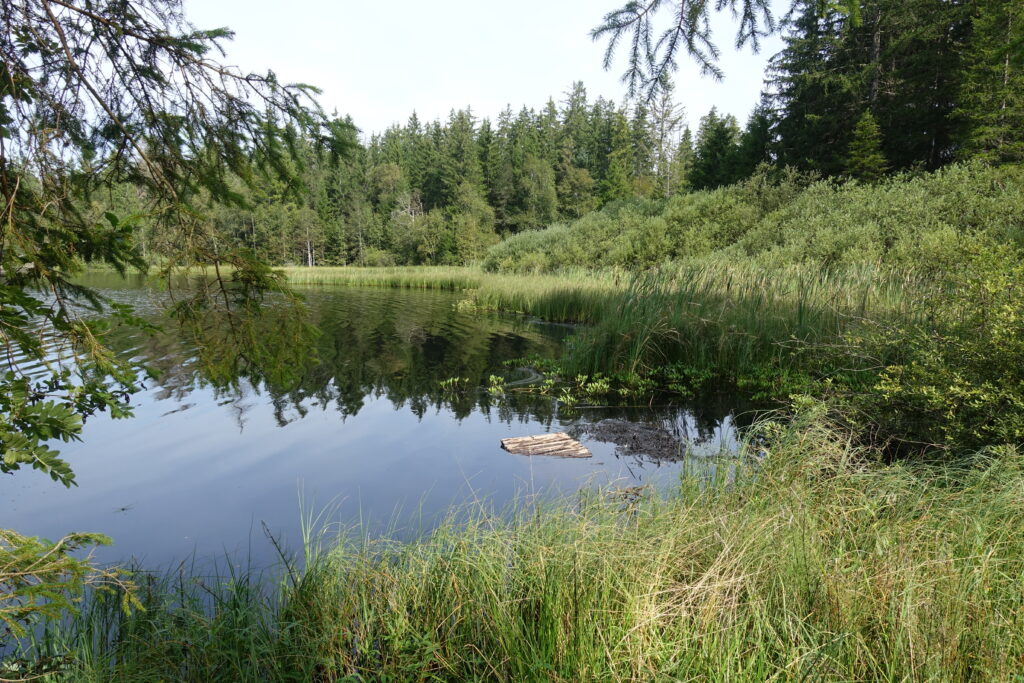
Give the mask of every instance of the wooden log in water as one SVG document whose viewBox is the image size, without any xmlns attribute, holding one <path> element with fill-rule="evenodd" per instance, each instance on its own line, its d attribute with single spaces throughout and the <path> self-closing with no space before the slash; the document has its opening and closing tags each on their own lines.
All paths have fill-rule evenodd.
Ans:
<svg viewBox="0 0 1024 683">
<path fill-rule="evenodd" d="M 501 440 L 501 447 L 510 453 L 522 455 L 541 455 L 568 458 L 589 458 L 593 456 L 587 448 L 564 432 L 532 436 L 511 438 Z"/>
</svg>

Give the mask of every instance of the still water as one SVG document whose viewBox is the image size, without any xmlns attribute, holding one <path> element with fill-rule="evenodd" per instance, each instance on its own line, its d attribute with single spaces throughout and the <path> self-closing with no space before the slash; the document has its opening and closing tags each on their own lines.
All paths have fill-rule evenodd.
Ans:
<svg viewBox="0 0 1024 683">
<path fill-rule="evenodd" d="M 213 373 L 205 366 L 218 350 L 183 334 L 173 321 L 157 335 L 123 334 L 110 341 L 122 352 L 159 370 L 159 376 L 132 398 L 136 416 L 121 421 L 98 415 L 87 422 L 82 443 L 55 444 L 75 470 L 78 486 L 69 490 L 32 470 L 0 478 L 0 525 L 52 539 L 71 531 L 97 531 L 113 536 L 114 544 L 97 552 L 101 561 L 137 560 L 149 568 L 167 568 L 187 558 L 212 558 L 264 567 L 277 559 L 267 531 L 290 549 L 299 546 L 301 511 L 325 512 L 323 521 L 371 534 L 388 533 L 404 538 L 430 527 L 453 506 L 480 505 L 500 509 L 531 496 L 567 495 L 587 485 L 671 487 L 688 460 L 729 448 L 735 441 L 736 416 L 746 412 L 732 397 L 714 396 L 686 406 L 566 407 L 551 397 L 528 396 L 514 390 L 499 398 L 483 390 L 492 374 L 514 381 L 524 373 L 505 362 L 530 355 L 554 357 L 574 329 L 521 317 L 459 311 L 459 294 L 387 289 L 321 288 L 305 290 L 309 321 L 321 331 L 308 348 L 299 348 L 283 327 L 272 324 L 258 331 L 266 353 L 278 346 L 279 367 L 261 367 L 259 360 L 223 364 Z M 568 430 L 593 451 L 591 460 L 515 456 L 499 448 L 501 438 Z M 679 442 L 672 456 L 646 453 L 628 438 L 606 443 L 608 419 L 645 424 Z M 131 304 L 156 322 L 165 296 L 138 283 L 102 277 L 89 282 L 114 299 Z M 442 380 L 466 377 L 467 390 L 454 393 L 441 390 Z"/>
</svg>

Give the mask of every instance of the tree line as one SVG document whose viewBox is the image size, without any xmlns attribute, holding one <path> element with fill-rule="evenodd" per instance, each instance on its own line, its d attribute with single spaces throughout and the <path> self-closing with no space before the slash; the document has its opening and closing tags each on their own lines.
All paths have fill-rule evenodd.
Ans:
<svg viewBox="0 0 1024 683">
<path fill-rule="evenodd" d="M 666 81 L 653 96 L 618 104 L 602 97 L 590 99 L 583 83 L 574 83 L 558 102 L 551 98 L 541 109 L 508 107 L 494 119 L 478 118 L 470 108 L 451 112 L 446 121 L 422 121 L 414 111 L 407 122 L 361 140 L 351 118 L 334 122 L 352 151 L 345 164 L 331 165 L 300 149 L 294 173 L 301 183 L 256 178 L 228 181 L 247 208 L 210 203 L 209 215 L 225 247 L 245 247 L 270 263 L 317 265 L 457 264 L 478 259 L 502 237 L 576 219 L 616 201 L 666 199 L 681 192 L 715 188 L 749 179 L 761 164 L 794 168 L 810 176 L 851 178 L 870 183 L 889 173 L 911 170 L 933 171 L 955 161 L 980 158 L 995 163 L 1020 163 L 1024 155 L 1024 8 L 1008 0 L 865 0 L 857 12 L 822 11 L 816 0 L 795 3 L 784 32 L 785 47 L 771 59 L 761 100 L 742 128 L 736 118 L 713 109 L 702 116 L 695 132 L 685 125 L 684 107 Z M 143 247 L 157 254 L 174 252 L 156 225 L 144 230 Z M 143 214 L 141 198 L 119 197 L 121 202 Z"/>
</svg>

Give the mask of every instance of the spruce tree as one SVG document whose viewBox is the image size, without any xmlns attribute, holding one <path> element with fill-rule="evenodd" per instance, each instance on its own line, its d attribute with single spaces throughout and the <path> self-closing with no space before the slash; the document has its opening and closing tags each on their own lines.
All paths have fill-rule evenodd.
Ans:
<svg viewBox="0 0 1024 683">
<path fill-rule="evenodd" d="M 587 169 L 592 172 L 593 164 L 590 154 L 592 149 L 594 132 L 591 120 L 586 90 L 582 82 L 573 82 L 571 89 L 566 95 L 566 99 L 563 104 L 562 117 L 563 144 L 561 150 L 566 149 L 566 139 L 574 153 L 572 160 L 573 166 Z"/>
<path fill-rule="evenodd" d="M 860 117 L 854 129 L 848 152 L 846 166 L 846 175 L 854 179 L 870 183 L 876 182 L 883 177 L 887 169 L 886 159 L 882 151 L 882 138 L 881 131 L 871 112 L 867 110 Z"/>
<path fill-rule="evenodd" d="M 676 151 L 679 130 L 685 117 L 685 112 L 682 106 L 673 101 L 673 86 L 669 82 L 662 90 L 651 109 L 652 131 L 654 142 L 653 171 L 657 179 L 660 194 L 667 198 L 673 194 L 682 176 L 674 172 L 673 162 Z"/>
<path fill-rule="evenodd" d="M 978 0 L 973 18 L 973 32 L 966 61 L 967 67 L 961 96 L 963 103 L 962 111 L 966 129 L 963 157 L 976 157 L 995 162 L 1024 162 L 1024 4 L 1013 0 Z"/>
<path fill-rule="evenodd" d="M 648 195 L 654 191 L 655 181 L 653 176 L 656 142 L 651 109 L 641 100 L 633 105 L 632 116 L 629 122 L 631 139 L 632 159 L 630 174 L 633 179 L 634 193 L 638 195 Z"/>
<path fill-rule="evenodd" d="M 671 170 L 672 186 L 676 192 L 692 189 L 688 181 L 694 158 L 694 144 L 692 131 L 687 125 L 683 131 L 671 161 Z"/>
<path fill-rule="evenodd" d="M 773 139 L 770 120 L 767 106 L 762 102 L 753 111 L 739 140 L 738 146 L 734 154 L 733 169 L 734 180 L 738 181 L 750 177 L 761 164 L 770 162 L 771 158 L 770 151 Z"/>
<path fill-rule="evenodd" d="M 518 203 L 521 208 L 521 212 L 517 220 L 517 229 L 536 229 L 546 227 L 556 219 L 558 206 L 555 172 L 545 159 L 530 155 L 524 161 L 518 181 Z"/>
<path fill-rule="evenodd" d="M 441 178 L 443 193 L 438 206 L 447 206 L 453 203 L 463 183 L 468 183 L 482 192 L 483 186 L 483 176 L 476 139 L 476 123 L 471 111 L 467 108 L 450 114 L 448 125 L 444 127 L 442 136 L 441 163 Z"/>
<path fill-rule="evenodd" d="M 254 184 L 263 173 L 278 179 L 291 190 L 302 186 L 302 138 L 334 157 L 349 148 L 310 96 L 315 92 L 307 86 L 282 86 L 274 75 L 246 74 L 216 62 L 223 42 L 232 36 L 227 29 L 197 30 L 183 18 L 179 1 L 158 0 L 87 3 L 3 0 L 0 4 L 0 221 L 0 294 L 3 322 L 0 340 L 8 353 L 0 390 L 0 474 L 31 466 L 68 485 L 74 482 L 73 472 L 49 444 L 77 438 L 84 418 L 101 410 L 122 416 L 131 412 L 128 396 L 139 388 L 137 371 L 129 362 L 116 360 L 82 310 L 111 311 L 102 296 L 72 281 L 84 262 L 104 263 L 122 273 L 130 266 L 147 267 L 137 246 L 137 219 L 108 210 L 100 221 L 82 208 L 120 184 L 136 189 L 149 219 L 177 246 L 168 264 L 230 263 L 236 275 L 223 291 L 245 282 L 223 298 L 248 303 L 256 289 L 284 287 L 247 249 L 222 249 L 216 226 L 203 215 L 208 204 L 242 204 L 239 184 Z M 214 303 L 196 291 L 193 306 L 179 307 L 183 317 Z M 52 333 L 52 343 L 40 343 L 39 329 Z"/>
<path fill-rule="evenodd" d="M 560 114 L 553 99 L 549 98 L 537 120 L 541 158 L 553 167 L 558 163 L 561 146 L 561 129 Z"/>
<path fill-rule="evenodd" d="M 803 0 L 796 11 L 796 17 L 785 36 L 785 48 L 772 58 L 767 70 L 768 98 L 775 120 L 774 131 L 777 138 L 774 149 L 778 164 L 827 175 L 836 175 L 844 171 L 844 150 L 848 147 L 850 133 L 856 121 L 861 102 L 856 79 L 835 65 L 834 59 L 843 52 L 844 18 L 833 11 L 820 15 L 817 0 Z"/>
<path fill-rule="evenodd" d="M 738 124 L 732 115 L 719 116 L 716 108 L 712 107 L 708 114 L 702 117 L 698 131 L 693 160 L 687 179 L 692 189 L 712 189 L 735 182 L 736 176 L 734 168 L 739 132 Z"/>
<path fill-rule="evenodd" d="M 834 60 L 835 68 L 855 79 L 858 101 L 867 102 L 882 132 L 884 153 L 890 166 L 897 169 L 920 167 L 929 170 L 936 169 L 954 160 L 960 124 L 957 119 L 958 101 L 963 73 L 963 55 L 970 28 L 967 3 L 930 0 L 870 0 L 863 25 L 849 28 L 844 34 L 842 58 Z"/>
<path fill-rule="evenodd" d="M 628 120 L 623 112 L 614 112 L 611 116 L 609 145 L 604 175 L 601 181 L 601 196 L 604 202 L 630 198 L 633 194 L 633 177 L 632 172 L 634 157 L 631 132 Z"/>
<path fill-rule="evenodd" d="M 515 171 L 512 161 L 512 108 L 506 107 L 498 116 L 497 124 L 490 144 L 491 148 L 488 153 L 488 163 L 484 170 L 486 179 L 488 201 L 495 211 L 496 224 L 499 231 L 504 232 L 514 228 L 511 220 L 515 190 Z"/>
</svg>

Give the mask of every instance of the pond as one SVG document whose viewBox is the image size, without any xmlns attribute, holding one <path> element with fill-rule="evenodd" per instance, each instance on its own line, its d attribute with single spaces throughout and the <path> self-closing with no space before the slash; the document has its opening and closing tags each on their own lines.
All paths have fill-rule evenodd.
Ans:
<svg viewBox="0 0 1024 683">
<path fill-rule="evenodd" d="M 672 487 L 689 459 L 728 449 L 736 442 L 736 425 L 750 410 L 733 396 L 717 395 L 686 405 L 566 407 L 553 398 L 509 390 L 503 398 L 485 391 L 491 374 L 514 381 L 525 373 L 506 362 L 529 356 L 555 357 L 574 328 L 515 316 L 461 311 L 458 293 L 337 287 L 304 290 L 309 320 L 321 331 L 308 349 L 297 349 L 282 329 L 272 326 L 260 332 L 269 349 L 279 342 L 283 367 L 261 368 L 252 363 L 228 363 L 212 373 L 203 368 L 212 351 L 160 317 L 164 294 L 111 276 L 92 276 L 88 282 L 113 299 L 131 304 L 164 328 L 157 335 L 123 334 L 111 340 L 117 349 L 159 370 L 159 376 L 132 398 L 135 417 L 116 421 L 102 414 L 87 421 L 82 442 L 55 445 L 74 468 L 79 486 L 69 489 L 30 469 L 0 479 L 3 526 L 52 539 L 71 531 L 97 531 L 113 537 L 114 544 L 97 552 L 100 561 L 136 560 L 149 568 L 166 568 L 183 560 L 216 558 L 257 567 L 273 565 L 277 556 L 268 534 L 288 548 L 299 549 L 302 512 L 324 512 L 322 520 L 370 534 L 389 533 L 403 539 L 428 529 L 454 506 L 480 505 L 500 510 L 530 497 L 570 494 L 587 485 Z M 501 449 L 500 439 L 568 430 L 593 452 L 592 459 L 516 456 Z M 623 420 L 644 425 L 677 441 L 679 448 L 648 452 L 620 428 Z M 442 381 L 456 376 L 468 380 L 464 391 L 444 391 Z"/>
</svg>

